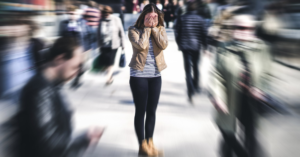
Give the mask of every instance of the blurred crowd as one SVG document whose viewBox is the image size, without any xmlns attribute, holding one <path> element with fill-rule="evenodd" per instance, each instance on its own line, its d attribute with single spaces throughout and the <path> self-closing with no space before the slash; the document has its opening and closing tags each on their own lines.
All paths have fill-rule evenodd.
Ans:
<svg viewBox="0 0 300 157">
<path fill-rule="evenodd" d="M 125 52 L 125 39 L 124 14 L 140 14 L 148 4 L 153 3 L 164 15 L 165 28 L 174 30 L 175 40 L 183 56 L 188 100 L 192 105 L 194 96 L 201 93 L 207 94 L 216 110 L 215 121 L 223 137 L 220 148 L 222 157 L 233 157 L 233 153 L 239 157 L 258 157 L 263 155 L 260 151 L 259 143 L 256 137 L 256 123 L 259 116 L 270 110 L 283 113 L 282 107 L 278 104 L 270 86 L 273 74 L 272 63 L 277 58 L 283 63 L 294 69 L 299 69 L 297 60 L 299 56 L 299 25 L 300 3 L 296 0 L 261 1 L 256 0 L 133 0 L 121 0 L 119 16 L 115 15 L 113 8 L 108 5 L 99 4 L 95 1 L 77 2 L 69 5 L 63 10 L 56 13 L 64 19 L 59 21 L 57 32 L 58 36 L 50 39 L 39 38 L 40 27 L 33 17 L 44 13 L 32 11 L 1 11 L 0 34 L 0 101 L 19 105 L 18 113 L 7 123 L 8 127 L 13 124 L 19 127 L 14 131 L 20 136 L 18 144 L 12 148 L 18 150 L 18 156 L 42 157 L 67 156 L 78 156 L 82 150 L 96 145 L 105 129 L 98 127 L 93 127 L 76 137 L 71 136 L 72 132 L 71 122 L 72 112 L 60 90 L 65 82 L 71 81 L 70 88 L 77 89 L 83 84 L 81 77 L 87 70 L 106 73 L 106 86 L 111 85 L 114 80 L 113 76 L 116 55 L 118 50 Z M 201 75 L 199 64 L 202 56 L 210 57 L 213 65 L 207 84 L 202 86 L 200 82 Z M 236 138 L 237 126 L 241 127 L 244 138 L 240 141 Z M 282 56 L 295 59 L 296 61 L 285 62 L 280 60 Z M 87 63 L 89 59 L 94 59 L 92 69 L 88 68 Z M 293 48 L 283 45 L 292 44 Z"/>
</svg>

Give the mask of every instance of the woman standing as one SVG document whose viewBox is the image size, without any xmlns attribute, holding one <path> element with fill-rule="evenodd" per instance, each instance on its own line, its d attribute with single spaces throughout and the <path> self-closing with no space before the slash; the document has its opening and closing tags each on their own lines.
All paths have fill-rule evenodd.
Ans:
<svg viewBox="0 0 300 157">
<path fill-rule="evenodd" d="M 164 26 L 163 13 L 157 8 L 155 4 L 148 4 L 139 17 L 134 26 L 129 27 L 129 36 L 133 49 L 133 54 L 130 65 L 130 85 L 136 109 L 135 114 L 135 119 L 134 121 L 135 129 L 138 139 L 140 145 L 139 154 L 150 156 L 157 156 L 162 154 L 162 152 L 156 149 L 153 144 L 153 135 L 155 123 L 156 110 L 159 99 L 161 88 L 161 76 L 160 72 L 166 68 L 167 66 L 164 60 L 163 51 L 168 45 L 167 35 Z M 144 126 L 144 120 L 145 114 L 146 113 L 146 123 Z M 146 135 L 144 137 L 144 131 Z"/>
<path fill-rule="evenodd" d="M 98 40 L 101 53 L 101 57 L 100 57 L 102 62 L 101 65 L 106 66 L 108 71 L 106 84 L 108 85 L 112 83 L 113 81 L 113 70 L 115 58 L 118 48 L 121 47 L 124 51 L 125 37 L 124 30 L 120 18 L 115 16 L 111 15 L 113 12 L 112 8 L 108 6 L 104 6 L 104 7 L 102 11 L 102 17 L 99 23 L 98 32 Z"/>
</svg>

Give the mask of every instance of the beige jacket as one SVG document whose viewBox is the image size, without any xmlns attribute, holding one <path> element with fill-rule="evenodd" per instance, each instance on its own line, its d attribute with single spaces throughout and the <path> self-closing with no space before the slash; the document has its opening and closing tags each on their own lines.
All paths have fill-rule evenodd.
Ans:
<svg viewBox="0 0 300 157">
<path fill-rule="evenodd" d="M 167 35 L 164 27 L 163 26 L 159 26 L 154 28 L 146 28 L 138 29 L 133 26 L 131 26 L 130 28 L 129 26 L 129 31 L 128 36 L 133 48 L 133 55 L 131 61 L 129 65 L 130 67 L 138 70 L 143 71 L 146 61 L 149 48 L 149 38 L 151 37 L 153 48 L 154 53 L 157 67 L 160 72 L 166 68 L 167 66 L 164 59 L 163 50 L 165 50 L 168 45 Z"/>
</svg>

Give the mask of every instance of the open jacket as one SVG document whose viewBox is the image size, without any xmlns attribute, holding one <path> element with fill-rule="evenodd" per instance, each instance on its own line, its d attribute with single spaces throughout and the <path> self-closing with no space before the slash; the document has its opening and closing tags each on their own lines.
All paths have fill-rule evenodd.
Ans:
<svg viewBox="0 0 300 157">
<path fill-rule="evenodd" d="M 265 93 L 270 93 L 269 83 L 271 79 L 271 56 L 268 47 L 262 41 L 257 39 L 256 41 L 246 43 L 243 47 L 239 45 L 235 42 L 224 46 L 219 48 L 217 56 L 218 60 L 215 66 L 215 70 L 213 74 L 213 82 L 210 87 L 212 94 L 213 98 L 219 98 L 226 104 L 228 108 L 229 114 L 225 114 L 217 111 L 215 119 L 218 126 L 223 130 L 230 132 L 234 132 L 236 128 L 236 118 L 240 111 L 240 106 L 244 104 L 241 100 L 242 89 L 238 83 L 242 80 L 241 75 L 243 68 L 243 64 L 240 59 L 239 53 L 244 53 L 246 59 L 249 63 L 249 67 L 251 71 L 251 80 L 250 82 L 251 86 L 255 87 L 261 90 Z"/>
<path fill-rule="evenodd" d="M 122 23 L 120 18 L 116 16 L 113 15 L 109 15 L 111 16 L 107 19 L 102 19 L 100 20 L 97 32 L 98 38 L 98 46 L 101 48 L 103 44 L 102 36 L 101 32 L 103 21 L 107 20 L 108 22 L 109 20 L 109 24 L 112 30 L 111 34 L 112 38 L 112 43 L 111 48 L 114 49 L 118 49 L 120 47 L 124 47 L 125 45 L 125 35 Z"/>
<path fill-rule="evenodd" d="M 56 86 L 46 80 L 42 74 L 38 73 L 25 86 L 22 91 L 20 99 L 20 110 L 16 117 L 19 138 L 16 147 L 18 151 L 17 157 L 75 157 L 84 151 L 89 144 L 89 140 L 85 133 L 84 135 L 76 138 L 71 138 L 72 132 L 72 127 L 71 123 L 72 111 Z"/>
<path fill-rule="evenodd" d="M 138 29 L 133 26 L 129 27 L 129 34 L 128 32 L 129 39 L 132 45 L 133 51 L 133 55 L 130 63 L 129 66 L 134 69 L 138 70 L 143 71 L 146 62 L 147 56 L 149 49 L 149 38 L 151 37 L 156 64 L 160 72 L 166 68 L 167 66 L 164 59 L 163 50 L 165 50 L 166 49 L 168 45 L 168 41 L 166 31 L 164 27 L 163 26 L 159 26 L 154 28 L 147 28 L 147 27 L 140 29 Z"/>
</svg>

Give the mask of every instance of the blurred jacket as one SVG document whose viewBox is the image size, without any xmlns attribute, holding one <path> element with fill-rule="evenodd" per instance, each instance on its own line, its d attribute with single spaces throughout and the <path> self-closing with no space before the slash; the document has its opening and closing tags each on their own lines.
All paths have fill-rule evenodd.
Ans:
<svg viewBox="0 0 300 157">
<path fill-rule="evenodd" d="M 22 91 L 20 101 L 20 110 L 17 116 L 17 122 L 19 139 L 17 147 L 18 157 L 65 157 L 70 156 L 75 157 L 88 146 L 89 140 L 86 135 L 72 139 L 71 136 L 72 132 L 71 121 L 72 112 L 66 101 L 61 94 L 58 87 L 46 80 L 42 74 L 36 74 L 25 86 Z"/>
<path fill-rule="evenodd" d="M 165 50 L 168 45 L 168 41 L 166 31 L 164 27 L 163 26 L 159 26 L 154 28 L 149 28 L 137 29 L 136 27 L 132 26 L 130 27 L 129 28 L 129 34 L 128 32 L 129 39 L 132 45 L 133 51 L 133 55 L 130 63 L 129 66 L 137 70 L 143 71 L 145 65 L 150 44 L 149 43 L 149 38 L 151 37 L 156 64 L 160 72 L 166 68 L 167 66 L 164 59 L 163 50 Z"/>
<path fill-rule="evenodd" d="M 207 45 L 206 40 L 207 32 L 205 26 L 205 22 L 203 18 L 197 14 L 197 11 L 191 11 L 179 17 L 174 27 L 175 31 L 175 38 L 180 50 L 184 51 L 185 50 L 200 51 L 202 45 L 203 45 L 205 50 Z"/>
<path fill-rule="evenodd" d="M 109 27 L 111 28 L 112 32 L 111 36 L 112 38 L 112 49 L 116 49 L 120 47 L 124 47 L 125 45 L 125 35 L 122 23 L 120 18 L 113 15 L 110 15 L 109 18 L 105 19 L 102 18 L 99 23 L 97 34 L 98 34 L 98 45 L 100 48 L 103 44 L 103 39 L 101 36 L 102 36 L 101 32 L 102 26 L 102 21 L 109 21 Z"/>
<path fill-rule="evenodd" d="M 65 20 L 60 23 L 59 34 L 61 36 L 77 37 L 80 41 L 82 46 L 83 46 L 84 51 L 86 51 L 92 48 L 92 44 L 94 41 L 92 34 L 93 32 L 91 27 L 87 25 L 87 21 L 81 18 L 76 21 L 78 30 L 74 31 L 70 31 L 68 26 L 70 21 L 71 20 Z"/>
<path fill-rule="evenodd" d="M 234 132 L 236 125 L 236 118 L 239 113 L 239 105 L 242 105 L 241 99 L 242 90 L 240 87 L 239 83 L 242 79 L 240 75 L 242 73 L 243 67 L 240 57 L 238 53 L 243 53 L 246 59 L 250 63 L 249 67 L 251 71 L 251 85 L 261 90 L 265 93 L 269 93 L 269 85 L 271 69 L 271 58 L 270 54 L 269 49 L 266 44 L 262 41 L 258 39 L 252 42 L 243 42 L 241 45 L 237 42 L 232 42 L 232 43 L 219 48 L 217 54 L 218 62 L 215 66 L 215 70 L 213 74 L 213 83 L 210 88 L 212 93 L 213 98 L 219 98 L 226 104 L 228 108 L 229 114 L 225 114 L 217 111 L 215 119 L 218 126 L 223 130 L 230 132 Z"/>
</svg>

